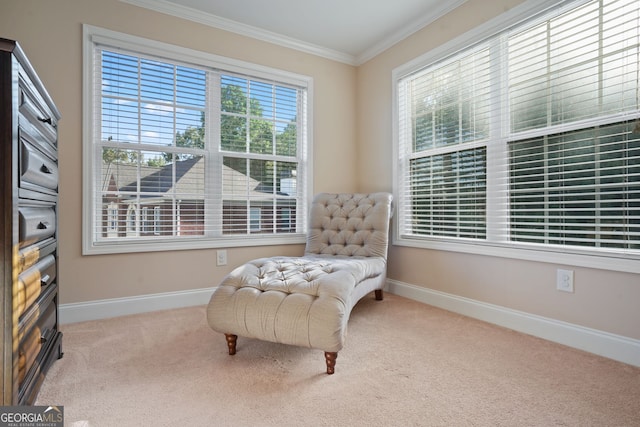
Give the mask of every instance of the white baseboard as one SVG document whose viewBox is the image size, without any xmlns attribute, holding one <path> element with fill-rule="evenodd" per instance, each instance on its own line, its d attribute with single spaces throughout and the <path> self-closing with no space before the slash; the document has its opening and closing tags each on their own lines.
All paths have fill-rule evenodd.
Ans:
<svg viewBox="0 0 640 427">
<path fill-rule="evenodd" d="M 467 316 L 561 344 L 582 350 L 625 363 L 640 367 L 640 340 L 634 339 L 531 314 L 454 295 L 393 280 L 388 280 L 387 286 L 388 292 Z"/>
<path fill-rule="evenodd" d="M 625 363 L 640 367 L 640 340 L 633 339 L 507 308 L 388 279 L 386 290 L 391 293 L 457 313 L 582 350 Z M 114 317 L 160 310 L 207 304 L 215 288 L 204 288 L 194 290 L 154 294 L 123 298 L 108 299 L 79 303 L 61 304 L 59 308 L 60 323 L 63 324 Z"/>
<path fill-rule="evenodd" d="M 60 324 L 64 324 L 101 319 L 161 310 L 207 304 L 215 288 L 204 288 L 192 290 L 152 294 L 132 297 L 98 300 L 80 303 L 60 304 L 59 309 Z"/>
</svg>

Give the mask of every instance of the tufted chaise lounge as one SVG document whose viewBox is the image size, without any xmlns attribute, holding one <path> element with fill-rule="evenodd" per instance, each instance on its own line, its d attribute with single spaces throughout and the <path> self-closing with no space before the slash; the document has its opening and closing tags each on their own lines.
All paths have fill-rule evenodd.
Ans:
<svg viewBox="0 0 640 427">
<path fill-rule="evenodd" d="M 327 374 L 333 374 L 338 352 L 344 345 L 350 313 L 354 305 L 363 297 L 374 290 L 377 301 L 382 299 L 382 290 L 386 281 L 386 261 L 392 196 L 387 193 L 359 194 L 335 194 L 321 193 L 314 198 L 310 211 L 310 226 L 304 255 L 300 257 L 276 257 L 256 259 L 237 268 L 227 275 L 213 293 L 207 309 L 207 318 L 211 329 L 225 334 L 230 355 L 235 354 L 237 336 L 317 349 L 325 351 Z"/>
</svg>

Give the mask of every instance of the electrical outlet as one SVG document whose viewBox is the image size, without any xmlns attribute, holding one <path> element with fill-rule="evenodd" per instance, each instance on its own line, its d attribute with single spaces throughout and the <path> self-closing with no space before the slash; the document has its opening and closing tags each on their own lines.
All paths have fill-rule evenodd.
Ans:
<svg viewBox="0 0 640 427">
<path fill-rule="evenodd" d="M 216 260 L 217 266 L 222 266 L 227 264 L 227 251 L 225 250 L 217 250 L 217 258 Z"/>
<path fill-rule="evenodd" d="M 571 270 L 557 269 L 557 282 L 556 284 L 557 290 L 565 292 L 574 293 L 574 288 L 573 271 Z"/>
</svg>

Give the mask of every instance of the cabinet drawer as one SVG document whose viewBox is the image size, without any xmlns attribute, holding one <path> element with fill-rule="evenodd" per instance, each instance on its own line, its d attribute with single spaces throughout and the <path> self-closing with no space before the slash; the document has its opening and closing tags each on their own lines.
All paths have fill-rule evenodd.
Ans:
<svg viewBox="0 0 640 427">
<path fill-rule="evenodd" d="M 18 274 L 35 264 L 39 260 L 47 255 L 52 254 L 56 249 L 56 240 L 53 238 L 49 238 L 19 250 L 18 259 Z"/>
<path fill-rule="evenodd" d="M 21 187 L 25 184 L 32 184 L 44 187 L 51 190 L 57 190 L 58 186 L 58 170 L 57 163 L 35 148 L 25 140 L 21 140 L 20 163 L 20 174 Z"/>
<path fill-rule="evenodd" d="M 43 138 L 55 147 L 57 144 L 57 123 L 54 115 L 47 106 L 43 99 L 39 96 L 33 85 L 26 77 L 25 73 L 21 71 L 19 83 L 19 111 L 22 116 L 36 128 Z"/>
<path fill-rule="evenodd" d="M 19 344 L 19 350 L 18 377 L 21 384 L 24 380 L 27 373 L 31 368 L 40 352 L 42 346 L 41 337 L 41 332 L 38 326 L 35 326 L 27 336 L 25 340 Z"/>
<path fill-rule="evenodd" d="M 54 283 L 43 290 L 41 295 L 36 302 L 23 313 L 19 318 L 18 331 L 19 329 L 19 341 L 24 340 L 34 326 L 40 323 L 41 314 L 51 309 L 50 307 L 56 307 L 57 303 L 57 285 Z M 57 317 L 54 322 L 57 324 Z"/>
<path fill-rule="evenodd" d="M 54 235 L 56 231 L 56 213 L 54 207 L 23 207 L 19 207 L 19 231 L 20 247 L 24 247 Z"/>
<path fill-rule="evenodd" d="M 25 378 L 32 378 L 40 368 L 42 361 L 41 353 L 46 350 L 51 340 L 55 338 L 58 330 L 58 312 L 56 308 L 55 292 L 42 303 L 43 305 L 33 312 L 37 316 L 30 316 L 34 321 L 29 324 L 22 332 L 20 339 L 19 350 L 18 373 L 20 383 L 24 382 Z"/>
<path fill-rule="evenodd" d="M 53 334 L 57 329 L 57 315 L 55 303 L 49 303 L 44 309 L 38 321 L 38 325 L 41 333 L 41 339 L 43 342 L 48 340 Z"/>
<path fill-rule="evenodd" d="M 56 301 L 50 300 L 47 305 L 40 308 L 40 315 L 37 319 L 36 324 L 29 328 L 20 340 L 19 349 L 19 358 L 18 373 L 20 383 L 24 383 L 24 380 L 31 378 L 39 372 L 40 366 L 43 362 L 43 357 L 39 355 L 46 350 L 51 340 L 56 337 L 57 327 L 57 320 Z"/>
<path fill-rule="evenodd" d="M 57 159 L 57 152 L 53 141 L 48 140 L 36 126 L 24 116 L 20 113 L 18 123 L 19 140 L 29 142 L 34 147 L 45 153 L 49 157 L 53 159 Z"/>
<path fill-rule="evenodd" d="M 23 275 L 28 275 L 34 272 L 38 272 L 39 280 L 42 287 L 46 286 L 52 283 L 56 276 L 56 263 L 55 256 L 51 254 L 44 257 L 34 265 L 29 268 L 19 275 L 19 277 L 23 277 Z"/>
<path fill-rule="evenodd" d="M 14 291 L 14 310 L 17 311 L 18 317 L 24 313 L 39 297 L 44 287 L 50 285 L 54 280 L 56 276 L 56 264 L 54 255 L 48 255 L 23 272 L 19 275 L 16 289 Z"/>
</svg>

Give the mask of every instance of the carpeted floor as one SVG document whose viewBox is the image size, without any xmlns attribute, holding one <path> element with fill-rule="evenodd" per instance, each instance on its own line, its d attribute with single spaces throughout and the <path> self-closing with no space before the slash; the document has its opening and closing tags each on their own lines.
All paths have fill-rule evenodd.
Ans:
<svg viewBox="0 0 640 427">
<path fill-rule="evenodd" d="M 381 303 L 368 295 L 353 309 L 346 347 L 339 353 L 334 376 L 326 375 L 322 351 L 238 338 L 238 354 L 229 357 L 223 335 L 211 331 L 206 323 L 205 307 L 194 307 L 62 326 L 64 357 L 53 364 L 35 404 L 42 405 L 64 405 L 66 426 L 85 427 L 118 426 L 587 426 L 640 426 L 640 369 L 482 322 L 387 293 Z"/>
</svg>

